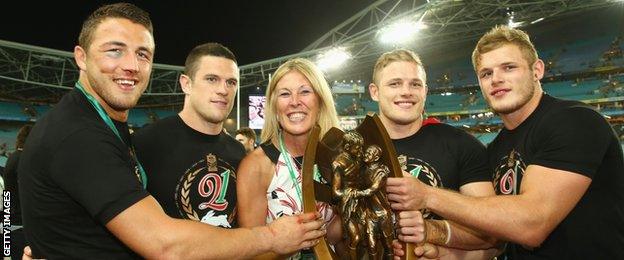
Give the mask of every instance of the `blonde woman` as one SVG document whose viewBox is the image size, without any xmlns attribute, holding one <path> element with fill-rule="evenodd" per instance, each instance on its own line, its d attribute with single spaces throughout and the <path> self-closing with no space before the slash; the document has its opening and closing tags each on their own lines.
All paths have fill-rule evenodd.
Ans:
<svg viewBox="0 0 624 260">
<path fill-rule="evenodd" d="M 313 63 L 305 59 L 298 58 L 286 62 L 278 68 L 268 86 L 266 94 L 267 104 L 265 111 L 265 122 L 261 135 L 262 144 L 241 161 L 237 183 L 238 220 L 241 227 L 251 227 L 265 225 L 284 215 L 292 215 L 302 212 L 301 170 L 303 157 L 309 133 L 314 125 L 318 124 L 321 128 L 321 136 L 331 128 L 338 125 L 337 115 L 330 89 L 322 73 Z M 327 224 L 329 244 L 335 244 L 341 239 L 340 221 L 334 216 L 332 207 L 325 203 L 317 203 L 317 208 Z M 294 251 L 291 257 L 297 259 L 302 255 Z"/>
</svg>

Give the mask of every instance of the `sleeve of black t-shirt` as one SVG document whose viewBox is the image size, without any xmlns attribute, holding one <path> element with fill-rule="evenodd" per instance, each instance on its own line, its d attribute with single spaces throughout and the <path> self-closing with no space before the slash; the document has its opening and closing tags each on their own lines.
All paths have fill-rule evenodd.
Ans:
<svg viewBox="0 0 624 260">
<path fill-rule="evenodd" d="M 133 166 L 127 161 L 128 151 L 122 143 L 114 136 L 101 129 L 83 129 L 71 135 L 61 142 L 56 151 L 50 167 L 51 178 L 66 192 L 89 212 L 88 213 L 104 225 L 120 213 L 148 195 L 137 178 L 133 170 Z"/>
<path fill-rule="evenodd" d="M 608 148 L 612 133 L 612 129 L 600 114 L 590 108 L 582 107 L 570 107 L 556 112 L 544 118 L 536 132 L 537 137 L 532 145 L 535 149 L 534 159 L 529 163 L 551 168 L 573 172 L 592 178 L 600 166 L 602 160 Z"/>
<path fill-rule="evenodd" d="M 473 136 L 468 134 L 461 134 L 459 140 L 458 147 L 459 151 L 457 163 L 460 174 L 459 186 L 474 182 L 492 182 L 492 174 L 487 163 L 487 154 L 485 146 Z"/>
</svg>

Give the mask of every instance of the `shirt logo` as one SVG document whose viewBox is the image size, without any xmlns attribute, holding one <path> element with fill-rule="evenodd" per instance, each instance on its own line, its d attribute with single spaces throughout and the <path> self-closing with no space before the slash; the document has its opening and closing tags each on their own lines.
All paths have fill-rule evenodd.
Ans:
<svg viewBox="0 0 624 260">
<path fill-rule="evenodd" d="M 526 165 L 517 151 L 513 150 L 508 154 L 500 159 L 499 164 L 496 168 L 494 175 L 493 182 L 496 193 L 500 195 L 508 195 L 517 194 L 519 189 L 519 185 L 522 177 L 526 168 Z"/>
<path fill-rule="evenodd" d="M 227 227 L 229 228 L 234 220 L 235 214 L 235 201 L 229 201 L 229 196 L 235 196 L 236 177 L 235 172 L 229 164 L 221 160 L 215 154 L 209 153 L 206 158 L 196 163 L 183 174 L 179 183 L 176 189 L 176 203 L 182 216 L 192 220 L 196 220 L 216 226 Z M 228 216 L 229 210 L 232 213 Z"/>
</svg>

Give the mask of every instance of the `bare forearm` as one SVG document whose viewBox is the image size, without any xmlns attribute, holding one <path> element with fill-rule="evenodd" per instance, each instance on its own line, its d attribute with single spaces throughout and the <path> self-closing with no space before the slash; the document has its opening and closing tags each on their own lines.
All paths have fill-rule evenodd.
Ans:
<svg viewBox="0 0 624 260">
<path fill-rule="evenodd" d="M 507 195 L 476 197 L 464 195 L 454 192 L 425 185 L 417 179 L 407 178 L 388 178 L 387 184 L 388 198 L 392 203 L 393 210 L 416 210 L 427 208 L 444 218 L 502 240 L 511 241 L 529 247 L 535 247 L 539 246 L 576 205 L 591 184 L 591 179 L 583 175 L 536 165 L 530 165 L 525 171 L 518 195 Z"/>
<path fill-rule="evenodd" d="M 447 245 L 449 247 L 468 250 L 485 249 L 496 247 L 498 243 L 498 239 L 494 238 L 494 237 L 483 234 L 480 232 L 467 227 L 462 226 L 456 223 L 449 221 L 451 228 L 451 236 Z"/>
<path fill-rule="evenodd" d="M 166 243 L 164 255 L 172 256 L 177 259 L 232 259 L 249 258 L 271 251 L 271 234 L 268 227 L 241 228 L 235 229 L 225 229 L 211 226 L 203 223 L 180 220 L 175 220 L 174 224 L 175 228 L 171 234 L 163 234 L 170 238 Z"/>
<path fill-rule="evenodd" d="M 133 205 L 119 214 L 106 224 L 107 228 L 127 246 L 142 256 L 149 259 L 197 259 L 220 258 L 242 258 L 254 256 L 272 250 L 273 235 L 267 227 L 232 229 L 225 229 L 194 221 L 177 219 L 173 219 L 167 216 L 152 197 L 147 197 Z"/>
<path fill-rule="evenodd" d="M 465 196 L 451 191 L 434 188 L 428 188 L 426 203 L 426 207 L 441 216 L 467 227 L 481 231 L 485 234 L 522 244 L 530 244 L 534 239 L 534 235 L 529 232 L 540 229 L 540 216 L 534 206 L 529 203 L 521 197 L 523 195 L 507 196 L 475 197 Z M 462 243 L 460 240 L 455 242 Z"/>
<path fill-rule="evenodd" d="M 484 235 L 471 229 L 450 221 L 442 220 L 425 220 L 426 242 L 438 245 L 443 246 L 466 250 L 487 249 L 496 246 L 497 240 L 489 236 Z"/>
</svg>

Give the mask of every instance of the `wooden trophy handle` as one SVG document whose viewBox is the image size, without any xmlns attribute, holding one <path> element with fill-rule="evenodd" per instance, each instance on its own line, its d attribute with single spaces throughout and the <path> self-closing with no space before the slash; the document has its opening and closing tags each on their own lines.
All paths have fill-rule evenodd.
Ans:
<svg viewBox="0 0 624 260">
<path fill-rule="evenodd" d="M 316 155 L 316 152 L 319 140 L 320 128 L 319 126 L 314 126 L 310 133 L 304 156 L 302 170 L 302 182 L 303 204 L 304 212 L 316 212 L 316 197 L 314 185 L 314 167 Z M 335 260 L 339 259 L 330 247 L 325 237 L 323 237 L 316 246 L 314 246 L 313 250 L 317 259 L 324 260 Z"/>
</svg>

